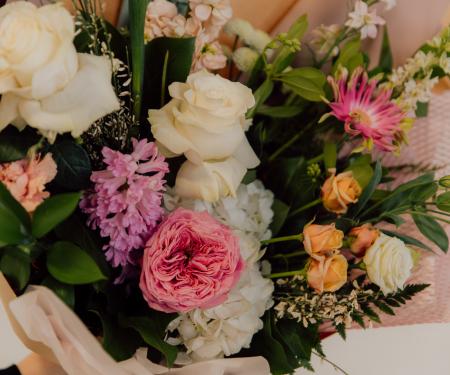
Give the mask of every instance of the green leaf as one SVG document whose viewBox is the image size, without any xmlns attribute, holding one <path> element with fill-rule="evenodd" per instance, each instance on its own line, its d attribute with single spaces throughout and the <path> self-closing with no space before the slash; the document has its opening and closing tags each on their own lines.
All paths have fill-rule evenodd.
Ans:
<svg viewBox="0 0 450 375">
<path fill-rule="evenodd" d="M 134 329 L 121 327 L 115 318 L 105 313 L 101 313 L 97 311 L 89 310 L 98 316 L 102 324 L 102 344 L 104 349 L 117 361 L 123 361 L 132 357 L 138 348 L 145 345 L 140 335 Z"/>
<path fill-rule="evenodd" d="M 87 252 L 95 261 L 104 275 L 109 276 L 111 272 L 110 267 L 106 260 L 102 247 L 101 241 L 95 237 L 95 232 L 88 229 L 84 222 L 77 215 L 73 215 L 55 228 L 55 232 L 59 239 L 68 242 L 72 242 Z"/>
<path fill-rule="evenodd" d="M 358 313 L 353 313 L 351 316 L 352 320 L 358 324 L 360 326 L 365 329 L 366 328 L 364 320 L 362 316 Z"/>
<path fill-rule="evenodd" d="M 39 142 L 40 137 L 33 128 L 27 127 L 24 130 L 20 131 L 14 126 L 10 125 L 1 131 L 0 144 L 0 163 L 15 161 L 25 158 L 30 147 Z"/>
<path fill-rule="evenodd" d="M 355 207 L 355 216 L 359 215 L 359 214 L 365 207 L 374 193 L 381 180 L 382 176 L 382 171 L 381 162 L 377 161 L 373 175 L 370 181 L 364 189 Z"/>
<path fill-rule="evenodd" d="M 55 195 L 45 200 L 42 204 L 38 206 L 33 216 L 32 229 L 33 236 L 40 238 L 44 236 L 66 219 L 73 213 L 77 206 L 81 196 L 81 193 L 67 193 L 63 194 Z"/>
<path fill-rule="evenodd" d="M 389 236 L 394 237 L 396 237 L 403 241 L 405 244 L 415 246 L 421 248 L 425 250 L 432 251 L 432 250 L 429 246 L 414 238 L 397 232 L 386 230 L 383 229 L 382 232 Z"/>
<path fill-rule="evenodd" d="M 31 262 L 30 257 L 18 248 L 12 247 L 6 248 L 0 261 L 0 269 L 3 273 L 12 283 L 15 288 L 20 291 L 24 289 L 28 282 L 30 277 L 31 266 Z"/>
<path fill-rule="evenodd" d="M 346 340 L 346 329 L 345 324 L 338 324 L 336 325 L 335 326 L 336 330 L 343 340 Z"/>
<path fill-rule="evenodd" d="M 418 102 L 417 105 L 416 113 L 416 117 L 420 118 L 423 117 L 428 117 L 429 103 Z"/>
<path fill-rule="evenodd" d="M 389 72 L 389 74 L 392 70 L 393 64 L 393 57 L 390 45 L 388 30 L 387 26 L 385 26 L 384 29 L 382 47 L 380 55 L 379 63 L 379 67 L 385 72 Z"/>
<path fill-rule="evenodd" d="M 61 241 L 54 244 L 47 255 L 47 267 L 50 274 L 56 279 L 61 282 L 72 285 L 90 284 L 107 278 L 105 277 L 96 263 L 86 252 L 77 246 L 69 242 L 65 242 Z"/>
<path fill-rule="evenodd" d="M 292 106 L 279 106 L 273 107 L 262 105 L 257 109 L 256 113 L 262 115 L 268 116 L 274 118 L 291 118 L 296 116 L 303 111 L 304 107 L 300 105 Z"/>
<path fill-rule="evenodd" d="M 344 45 L 341 49 L 339 56 L 335 63 L 333 67 L 332 73 L 335 74 L 340 65 L 341 66 L 348 69 L 350 73 L 358 66 L 363 66 L 364 62 L 364 58 L 361 52 L 360 53 L 361 47 L 361 42 L 359 38 L 351 40 Z"/>
<path fill-rule="evenodd" d="M 383 312 L 394 317 L 395 313 L 391 307 L 385 303 L 381 301 L 374 301 L 374 305 Z"/>
<path fill-rule="evenodd" d="M 75 295 L 74 286 L 72 285 L 62 283 L 50 276 L 48 276 L 42 281 L 41 285 L 46 287 L 53 291 L 59 298 L 71 308 L 73 309 L 75 305 Z"/>
<path fill-rule="evenodd" d="M 421 203 L 426 202 L 427 200 L 435 195 L 438 189 L 438 184 L 432 181 L 429 185 L 423 185 L 416 188 L 412 190 L 409 194 L 409 199 L 414 202 Z"/>
<path fill-rule="evenodd" d="M 307 79 L 313 82 L 319 87 L 323 88 L 327 80 L 325 74 L 321 70 L 311 67 L 299 67 L 301 68 L 296 68 L 280 74 L 280 75 L 276 76 L 283 79 L 289 79 L 294 80 L 297 78 L 302 78 Z"/>
<path fill-rule="evenodd" d="M 367 305 L 361 305 L 361 309 L 368 318 L 373 321 L 379 323 L 381 323 L 381 321 L 378 314 L 370 307 Z"/>
<path fill-rule="evenodd" d="M 277 235 L 280 231 L 284 224 L 288 215 L 290 207 L 280 200 L 275 198 L 273 203 L 272 208 L 274 214 L 273 219 L 270 226 L 271 232 L 272 230 L 272 235 Z"/>
<path fill-rule="evenodd" d="M 22 224 L 18 218 L 0 202 L 0 247 L 8 245 L 17 245 L 25 242 L 28 236 L 24 233 Z"/>
<path fill-rule="evenodd" d="M 368 158 L 364 155 L 363 155 L 352 162 L 346 171 L 352 171 L 353 177 L 357 180 L 360 185 L 363 190 L 368 186 L 372 179 L 374 172 L 372 168 L 371 163 L 370 157 Z"/>
<path fill-rule="evenodd" d="M 284 71 L 293 61 L 295 54 L 286 46 L 282 46 L 279 51 L 273 62 L 273 70 L 275 74 Z M 287 33 L 287 39 L 294 39 L 301 40 L 308 28 L 308 20 L 306 15 L 303 15 L 296 20 Z"/>
<path fill-rule="evenodd" d="M 336 167 L 337 155 L 337 147 L 336 143 L 334 143 L 326 142 L 324 145 L 324 150 L 323 152 L 324 156 L 324 160 L 325 168 L 328 172 L 328 170 Z"/>
<path fill-rule="evenodd" d="M 278 79 L 291 89 L 294 93 L 303 98 L 309 101 L 318 102 L 322 101 L 325 94 L 324 89 L 313 80 L 309 78 L 298 76 L 289 76 L 281 75 Z"/>
<path fill-rule="evenodd" d="M 90 178 L 92 170 L 90 160 L 88 155 L 82 147 L 71 140 L 64 140 L 51 146 L 50 151 L 57 165 L 58 172 L 56 177 L 53 182 L 55 184 L 59 187 L 67 191 L 80 191 L 90 186 Z"/>
<path fill-rule="evenodd" d="M 252 169 L 254 170 L 248 170 L 243 179 L 241 183 L 245 185 L 247 185 L 255 181 L 257 177 L 257 173 L 256 169 Z"/>
<path fill-rule="evenodd" d="M 168 92 L 168 86 L 174 82 L 185 82 L 189 74 L 195 49 L 195 38 L 175 38 L 163 37 L 154 39 L 147 44 L 145 48 L 146 63 L 145 67 L 144 96 L 147 105 L 151 108 L 161 108 L 161 98 L 164 97 L 166 102 L 170 100 L 170 96 Z M 165 66 L 166 74 L 164 80 L 162 73 Z M 162 92 L 162 86 L 164 86 L 164 92 Z"/>
<path fill-rule="evenodd" d="M 436 205 L 440 211 L 450 212 L 450 191 L 449 191 L 439 195 L 436 199 Z"/>
<path fill-rule="evenodd" d="M 431 241 L 435 243 L 444 253 L 448 251 L 449 242 L 448 237 L 445 231 L 439 223 L 434 219 L 430 217 L 424 215 L 412 214 L 413 219 L 417 227 L 421 233 Z"/>
<path fill-rule="evenodd" d="M 168 367 L 172 367 L 177 356 L 178 351 L 177 347 L 173 346 L 169 344 L 164 341 L 164 331 L 166 327 L 159 325 L 157 321 L 146 317 L 131 317 L 133 318 L 128 318 L 122 323 L 125 325 L 136 330 L 140 334 L 142 338 L 147 344 L 156 349 L 160 352 L 163 353 L 166 359 Z"/>
<path fill-rule="evenodd" d="M 257 112 L 260 106 L 268 99 L 272 92 L 274 88 L 274 84 L 272 80 L 268 78 L 258 87 L 258 88 L 254 93 L 255 103 L 254 107 L 248 110 L 247 115 L 246 113 L 246 118 L 253 118 Z"/>
<path fill-rule="evenodd" d="M 20 203 L 14 198 L 4 184 L 0 182 L 0 208 L 4 208 L 5 210 L 9 211 L 20 221 L 24 228 L 23 230 L 31 228 L 30 216 Z"/>
</svg>

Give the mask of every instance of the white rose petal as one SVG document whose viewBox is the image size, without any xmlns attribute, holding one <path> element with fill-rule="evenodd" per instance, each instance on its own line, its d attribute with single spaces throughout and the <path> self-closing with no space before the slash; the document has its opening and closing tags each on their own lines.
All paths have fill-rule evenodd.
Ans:
<svg viewBox="0 0 450 375">
<path fill-rule="evenodd" d="M 60 4 L 45 5 L 39 8 L 29 2 L 17 1 L 0 8 L 0 92 L 2 96 L 0 104 L 0 131 L 11 123 L 21 128 L 28 124 L 50 138 L 59 133 L 71 132 L 74 137 L 80 136 L 94 121 L 120 108 L 111 83 L 111 64 L 106 58 L 81 54 L 77 54 L 73 41 L 75 34 L 75 25 L 71 14 Z"/>
<path fill-rule="evenodd" d="M 237 187 L 242 180 L 246 172 L 246 168 L 237 160 L 233 158 L 229 158 L 225 160 L 217 162 L 205 162 L 198 164 L 187 161 L 182 165 L 177 175 L 175 187 L 175 191 L 179 195 L 187 198 L 202 199 L 209 202 L 215 202 L 222 196 L 235 196 Z"/>
<path fill-rule="evenodd" d="M 410 249 L 399 239 L 394 237 L 390 237 L 382 233 L 372 246 L 367 250 L 364 260 L 367 270 L 367 274 L 370 281 L 379 286 L 383 293 L 387 294 L 395 292 L 399 289 L 403 288 L 408 278 L 410 277 L 413 266 L 413 260 Z"/>
<path fill-rule="evenodd" d="M 0 124 L 7 124 L 18 118 L 23 119 L 29 126 L 39 129 L 43 134 L 71 132 L 73 137 L 79 137 L 93 122 L 120 107 L 118 100 L 110 85 L 111 69 L 109 60 L 105 57 L 96 56 L 85 54 L 79 54 L 79 70 L 75 76 L 64 89 L 41 100 L 29 100 L 23 99 L 12 93 L 4 94 L 0 103 Z M 88 86 L 89 93 L 85 94 Z"/>
</svg>

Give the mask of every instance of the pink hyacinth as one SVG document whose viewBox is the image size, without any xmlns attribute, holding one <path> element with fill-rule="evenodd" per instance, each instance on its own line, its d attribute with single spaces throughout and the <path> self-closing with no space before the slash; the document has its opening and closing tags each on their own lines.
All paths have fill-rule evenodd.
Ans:
<svg viewBox="0 0 450 375">
<path fill-rule="evenodd" d="M 385 89 L 377 90 L 378 81 L 375 79 L 369 79 L 366 72 L 361 69 L 356 69 L 348 81 L 348 73 L 344 72 L 341 78 L 336 81 L 332 78 L 328 78 L 334 92 L 335 101 L 329 104 L 332 110 L 331 114 L 341 121 L 345 122 L 345 131 L 352 136 L 362 136 L 366 144 L 370 147 L 372 143 L 382 151 L 394 151 L 398 145 L 404 138 L 404 122 L 406 115 L 397 104 L 390 100 L 392 94 L 391 90 Z"/>
<path fill-rule="evenodd" d="M 140 282 L 140 287 L 146 300 L 151 308 L 165 312 L 187 312 L 197 308 L 211 308 L 225 301 L 229 292 L 238 281 L 244 266 L 240 253 L 238 241 L 229 228 L 220 223 L 207 212 L 196 212 L 180 208 L 170 214 L 160 225 L 157 231 L 148 242 L 144 251 L 143 263 Z"/>
<path fill-rule="evenodd" d="M 134 263 L 130 253 L 136 249 L 142 248 L 154 231 L 164 212 L 161 203 L 165 180 L 164 176 L 169 170 L 168 165 L 160 154 L 154 143 L 149 143 L 144 139 L 140 141 L 132 140 L 134 151 L 127 155 L 104 146 L 102 152 L 106 166 L 106 170 L 93 172 L 90 179 L 94 184 L 94 190 L 88 193 L 83 199 L 80 206 L 85 213 L 89 215 L 88 223 L 93 229 L 100 228 L 101 236 L 110 239 L 108 244 L 104 247 L 108 261 L 115 267 L 129 263 Z"/>
<path fill-rule="evenodd" d="M 0 164 L 0 180 L 6 187 L 15 199 L 20 202 L 27 212 L 32 213 L 50 194 L 45 189 L 45 185 L 53 180 L 57 173 L 57 166 L 51 154 L 47 154 L 41 159 L 39 155 L 9 163 Z"/>
</svg>

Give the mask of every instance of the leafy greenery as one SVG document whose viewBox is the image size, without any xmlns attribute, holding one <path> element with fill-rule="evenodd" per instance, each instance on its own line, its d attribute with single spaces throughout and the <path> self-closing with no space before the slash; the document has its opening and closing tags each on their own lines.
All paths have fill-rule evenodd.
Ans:
<svg viewBox="0 0 450 375">
<path fill-rule="evenodd" d="M 7 129 L 2 130 L 0 140 L 0 163 L 19 160 L 25 158 L 30 147 L 38 143 L 40 139 L 40 137 L 33 128 L 27 127 L 21 131 L 11 125 L 6 128 Z"/>
</svg>

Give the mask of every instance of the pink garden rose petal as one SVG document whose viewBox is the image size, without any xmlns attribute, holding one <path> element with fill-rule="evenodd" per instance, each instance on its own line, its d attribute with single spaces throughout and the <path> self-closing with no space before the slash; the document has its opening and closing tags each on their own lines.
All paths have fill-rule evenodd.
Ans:
<svg viewBox="0 0 450 375">
<path fill-rule="evenodd" d="M 144 297 L 151 308 L 165 312 L 187 312 L 197 308 L 211 308 L 225 301 L 230 291 L 238 281 L 244 266 L 244 262 L 241 257 L 238 241 L 229 228 L 220 223 L 206 212 L 196 212 L 180 208 L 167 216 L 147 243 L 144 253 L 140 285 Z"/>
</svg>

